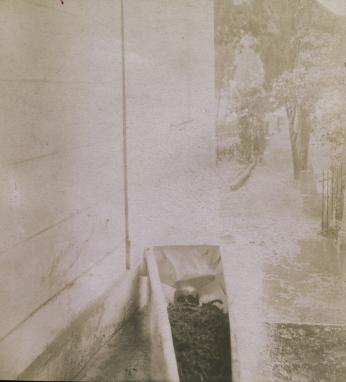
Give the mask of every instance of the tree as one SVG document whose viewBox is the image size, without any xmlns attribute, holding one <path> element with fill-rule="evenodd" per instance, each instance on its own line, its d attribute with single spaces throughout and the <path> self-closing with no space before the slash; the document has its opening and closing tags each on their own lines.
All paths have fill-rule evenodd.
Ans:
<svg viewBox="0 0 346 382">
<path fill-rule="evenodd" d="M 316 140 L 320 145 L 328 145 L 330 150 L 333 154 L 330 160 L 341 160 L 345 150 L 346 150 L 346 109 L 345 105 L 346 99 L 346 90 L 345 86 L 342 82 L 337 88 L 337 86 L 333 89 L 328 89 L 323 93 L 321 95 L 314 108 L 313 117 L 312 121 L 314 126 L 314 132 Z"/>
<path fill-rule="evenodd" d="M 277 104 L 285 107 L 288 121 L 294 174 L 294 178 L 298 179 L 302 170 L 307 170 L 309 161 L 309 146 L 312 129 L 313 114 L 316 110 L 315 105 L 325 91 L 339 85 L 343 80 L 344 74 L 340 69 L 340 63 L 337 59 L 336 49 L 340 46 L 342 35 L 329 20 L 322 16 L 319 9 L 313 9 L 313 2 L 296 1 L 298 6 L 292 16 L 292 25 L 294 32 L 287 47 L 288 67 L 273 83 L 273 94 Z"/>
<path fill-rule="evenodd" d="M 275 2 L 271 0 L 261 0 L 236 6 L 233 1 L 216 0 L 215 13 L 216 75 L 216 92 L 220 99 L 221 95 L 228 94 L 229 114 L 238 114 L 239 123 L 238 127 L 239 137 L 247 136 L 253 120 L 252 111 L 256 110 L 256 118 L 260 119 L 266 108 L 261 109 L 260 102 L 252 102 L 250 94 L 256 87 L 259 94 L 272 90 L 273 107 L 283 106 L 286 110 L 289 128 L 294 176 L 297 180 L 301 171 L 307 169 L 309 164 L 309 148 L 311 136 L 319 125 L 312 127 L 315 122 L 316 105 L 325 91 L 343 83 L 346 72 L 344 65 L 346 53 L 343 49 L 346 30 L 343 18 L 332 14 L 318 4 L 316 0 L 282 0 Z M 256 40 L 251 49 L 257 57 L 258 66 L 254 65 L 242 79 L 237 80 L 237 56 L 242 48 L 242 40 L 248 36 Z M 260 73 L 264 73 L 264 83 L 241 90 L 239 84 Z M 246 60 L 238 66 L 246 70 Z M 239 86 L 234 86 L 233 81 Z"/>
<path fill-rule="evenodd" d="M 257 40 L 247 33 L 237 43 L 234 54 L 232 72 L 232 79 L 225 83 L 221 92 L 222 100 L 218 106 L 223 107 L 221 117 L 225 121 L 230 120 L 229 116 L 233 116 L 234 124 L 235 127 L 234 132 L 237 136 L 237 141 L 233 155 L 238 161 L 249 163 L 257 159 L 263 153 L 265 140 L 264 137 L 264 116 L 267 109 L 267 97 L 264 85 L 265 77 L 263 64 L 259 54 L 256 50 Z"/>
</svg>

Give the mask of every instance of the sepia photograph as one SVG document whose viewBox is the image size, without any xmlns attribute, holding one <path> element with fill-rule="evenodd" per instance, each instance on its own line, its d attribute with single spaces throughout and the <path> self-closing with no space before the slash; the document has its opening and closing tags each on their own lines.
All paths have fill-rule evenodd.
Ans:
<svg viewBox="0 0 346 382">
<path fill-rule="evenodd" d="M 136 382 L 346 382 L 346 0 L 0 0 L 0 380 L 23 381 Z"/>
</svg>

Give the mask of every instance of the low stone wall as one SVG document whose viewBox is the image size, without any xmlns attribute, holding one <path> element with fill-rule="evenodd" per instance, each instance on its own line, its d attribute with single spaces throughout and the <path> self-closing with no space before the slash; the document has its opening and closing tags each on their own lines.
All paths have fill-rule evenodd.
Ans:
<svg viewBox="0 0 346 382">
<path fill-rule="evenodd" d="M 21 380 L 75 380 L 91 358 L 109 339 L 112 335 L 118 331 L 138 307 L 139 273 L 137 268 L 129 271 L 113 284 L 111 288 L 94 302 L 78 316 L 76 320 L 57 336 L 31 364 L 17 377 Z"/>
</svg>

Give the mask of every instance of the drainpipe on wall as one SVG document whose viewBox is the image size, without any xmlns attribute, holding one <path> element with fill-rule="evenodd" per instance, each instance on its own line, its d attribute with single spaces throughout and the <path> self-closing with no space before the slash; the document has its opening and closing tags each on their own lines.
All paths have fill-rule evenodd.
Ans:
<svg viewBox="0 0 346 382">
<path fill-rule="evenodd" d="M 125 236 L 125 250 L 126 270 L 129 270 L 131 267 L 131 255 L 130 250 L 129 227 L 129 222 L 128 199 L 128 168 L 127 145 L 127 115 L 126 92 L 126 72 L 125 49 L 125 37 L 124 14 L 124 4 L 123 0 L 121 0 L 121 49 L 122 71 L 122 99 L 123 133 L 123 171 L 124 193 L 124 214 Z"/>
</svg>

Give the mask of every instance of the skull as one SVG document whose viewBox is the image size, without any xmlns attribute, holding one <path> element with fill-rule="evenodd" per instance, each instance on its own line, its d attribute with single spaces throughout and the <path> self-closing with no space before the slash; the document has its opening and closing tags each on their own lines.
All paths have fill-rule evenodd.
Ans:
<svg viewBox="0 0 346 382">
<path fill-rule="evenodd" d="M 198 292 L 194 287 L 190 286 L 179 286 L 181 287 L 177 287 L 174 298 L 174 302 L 179 304 L 198 305 L 199 305 L 199 296 Z"/>
</svg>

